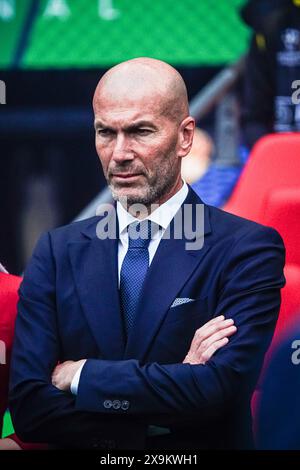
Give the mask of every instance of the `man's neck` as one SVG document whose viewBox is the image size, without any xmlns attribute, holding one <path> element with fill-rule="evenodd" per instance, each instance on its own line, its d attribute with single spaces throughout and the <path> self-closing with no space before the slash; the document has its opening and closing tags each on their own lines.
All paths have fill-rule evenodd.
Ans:
<svg viewBox="0 0 300 470">
<path fill-rule="evenodd" d="M 129 212 L 131 215 L 137 219 L 142 220 L 150 216 L 150 214 L 156 210 L 160 206 L 165 203 L 173 197 L 176 193 L 181 190 L 184 184 L 181 177 L 177 183 L 167 194 L 160 197 L 157 201 L 150 204 L 145 204 L 135 203 L 131 205 L 124 203 L 120 200 L 120 202 L 125 210 Z M 138 210 L 136 209 L 138 205 Z"/>
</svg>

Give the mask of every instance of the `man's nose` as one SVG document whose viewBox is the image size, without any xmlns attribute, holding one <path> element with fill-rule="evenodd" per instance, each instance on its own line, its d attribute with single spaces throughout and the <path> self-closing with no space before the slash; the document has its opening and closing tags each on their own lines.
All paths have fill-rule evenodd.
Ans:
<svg viewBox="0 0 300 470">
<path fill-rule="evenodd" d="M 112 158 L 116 161 L 121 162 L 127 160 L 132 160 L 134 157 L 133 151 L 132 151 L 129 139 L 126 135 L 119 133 L 121 134 L 117 134 L 114 144 Z"/>
</svg>

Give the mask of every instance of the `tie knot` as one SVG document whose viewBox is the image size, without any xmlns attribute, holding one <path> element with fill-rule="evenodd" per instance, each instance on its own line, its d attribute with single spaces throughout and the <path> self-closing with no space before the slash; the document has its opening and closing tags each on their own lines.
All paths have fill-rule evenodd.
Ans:
<svg viewBox="0 0 300 470">
<path fill-rule="evenodd" d="M 145 220 L 141 222 L 134 222 L 129 225 L 128 229 L 129 249 L 134 248 L 148 248 L 151 239 L 158 229 L 158 225 L 153 222 L 149 220 Z"/>
</svg>

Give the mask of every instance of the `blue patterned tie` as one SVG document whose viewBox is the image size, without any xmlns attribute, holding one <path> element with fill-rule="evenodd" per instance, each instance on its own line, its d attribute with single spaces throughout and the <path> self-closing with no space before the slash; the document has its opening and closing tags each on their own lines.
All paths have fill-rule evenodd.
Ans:
<svg viewBox="0 0 300 470">
<path fill-rule="evenodd" d="M 147 220 L 140 222 L 134 222 L 128 226 L 128 250 L 122 264 L 120 276 L 120 291 L 121 303 L 125 325 L 126 336 L 128 337 L 130 330 L 133 325 L 137 307 L 142 289 L 149 265 L 149 255 L 148 248 L 151 238 L 151 222 Z"/>
</svg>

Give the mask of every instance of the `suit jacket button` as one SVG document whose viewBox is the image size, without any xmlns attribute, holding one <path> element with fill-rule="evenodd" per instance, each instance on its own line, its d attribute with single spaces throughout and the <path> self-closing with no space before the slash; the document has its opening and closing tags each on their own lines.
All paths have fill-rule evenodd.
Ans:
<svg viewBox="0 0 300 470">
<path fill-rule="evenodd" d="M 126 400 L 123 400 L 121 404 L 121 409 L 123 410 L 127 410 L 129 408 L 130 404 L 130 402 Z"/>
<path fill-rule="evenodd" d="M 112 405 L 113 405 L 111 400 L 105 400 L 103 404 L 104 406 L 104 408 L 108 409 L 112 407 Z"/>
<path fill-rule="evenodd" d="M 114 400 L 112 403 L 113 408 L 117 410 L 118 409 L 121 407 L 121 402 L 118 400 Z"/>
</svg>

